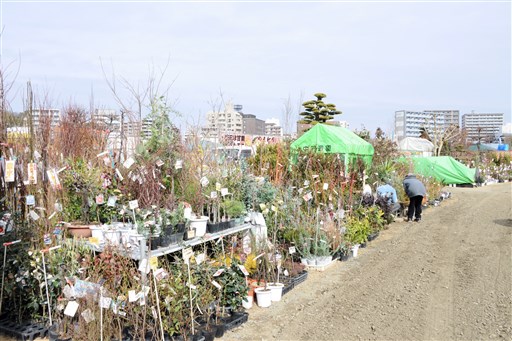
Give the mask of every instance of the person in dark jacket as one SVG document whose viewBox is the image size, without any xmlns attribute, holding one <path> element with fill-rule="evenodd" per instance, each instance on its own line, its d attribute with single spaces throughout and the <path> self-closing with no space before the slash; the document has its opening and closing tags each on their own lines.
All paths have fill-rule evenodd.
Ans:
<svg viewBox="0 0 512 341">
<path fill-rule="evenodd" d="M 422 182 L 416 178 L 415 174 L 408 174 L 405 178 L 403 182 L 404 189 L 407 196 L 409 197 L 410 201 L 408 208 L 408 216 L 407 221 L 412 221 L 414 215 L 415 218 L 414 221 L 418 222 L 421 220 L 422 206 L 422 202 L 424 197 L 426 197 L 426 189 Z"/>
</svg>

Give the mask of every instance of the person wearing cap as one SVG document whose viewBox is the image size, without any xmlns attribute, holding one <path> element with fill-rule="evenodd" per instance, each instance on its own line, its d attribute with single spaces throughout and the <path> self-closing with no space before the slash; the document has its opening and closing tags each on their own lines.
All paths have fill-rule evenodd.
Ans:
<svg viewBox="0 0 512 341">
<path fill-rule="evenodd" d="M 378 197 L 382 197 L 386 198 L 389 204 L 390 209 L 391 208 L 390 212 L 391 214 L 395 214 L 399 211 L 400 207 L 398 200 L 396 191 L 392 185 L 391 186 L 391 182 L 388 178 L 384 184 L 376 188 L 377 195 Z"/>
<path fill-rule="evenodd" d="M 406 194 L 410 200 L 408 208 L 408 216 L 407 221 L 412 221 L 414 215 L 415 218 L 414 221 L 418 222 L 421 220 L 422 208 L 422 202 L 424 197 L 426 197 L 426 189 L 423 183 L 419 180 L 418 180 L 414 174 L 410 173 L 405 178 L 403 182 L 404 189 Z"/>
</svg>

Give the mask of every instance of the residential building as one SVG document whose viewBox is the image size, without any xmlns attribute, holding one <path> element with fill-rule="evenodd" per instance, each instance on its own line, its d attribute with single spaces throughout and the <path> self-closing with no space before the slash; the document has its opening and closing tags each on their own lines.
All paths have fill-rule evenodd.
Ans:
<svg viewBox="0 0 512 341">
<path fill-rule="evenodd" d="M 265 120 L 265 135 L 270 136 L 283 136 L 283 129 L 280 125 L 280 121 L 278 119 L 272 118 L 273 119 L 269 119 Z"/>
<path fill-rule="evenodd" d="M 43 121 L 49 120 L 51 128 L 52 127 L 53 128 L 59 125 L 61 120 L 60 110 L 58 109 L 33 109 L 32 112 L 32 121 L 33 127 L 37 129 Z"/>
<path fill-rule="evenodd" d="M 406 137 L 419 137 L 421 134 L 421 129 L 424 128 L 430 133 L 436 132 L 441 133 L 445 131 L 449 127 L 453 125 L 459 127 L 459 110 L 436 110 L 414 111 L 401 110 L 395 112 L 395 136 L 398 141 Z"/>
<path fill-rule="evenodd" d="M 239 105 L 234 106 L 231 102 L 228 102 L 223 111 L 211 111 L 207 113 L 207 119 L 206 126 L 201 130 L 206 137 L 213 138 L 217 138 L 225 134 L 239 134 L 243 133 L 243 114 L 240 112 L 243 106 Z"/>
<path fill-rule="evenodd" d="M 245 134 L 256 135 L 265 135 L 265 121 L 258 119 L 255 115 L 251 114 L 242 114 L 243 122 L 243 133 Z"/>
<path fill-rule="evenodd" d="M 462 115 L 462 129 L 466 132 L 468 140 L 476 142 L 491 142 L 500 136 L 502 132 L 502 128 L 504 125 L 504 113 L 473 113 Z"/>
<path fill-rule="evenodd" d="M 121 118 L 119 114 L 113 109 L 96 109 L 92 116 L 92 121 L 97 125 L 112 132 L 119 132 L 121 127 Z"/>
</svg>

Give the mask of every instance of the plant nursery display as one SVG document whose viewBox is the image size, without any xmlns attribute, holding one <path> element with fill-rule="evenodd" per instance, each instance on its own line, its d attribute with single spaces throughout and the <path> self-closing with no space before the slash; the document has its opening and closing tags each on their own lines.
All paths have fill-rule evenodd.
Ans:
<svg viewBox="0 0 512 341">
<path fill-rule="evenodd" d="M 125 340 L 212 339 L 248 321 L 250 309 L 284 303 L 282 297 L 306 280 L 309 271 L 323 269 L 336 260 L 348 257 L 350 249 L 356 258 L 358 248 L 376 237 L 393 220 L 387 207 L 377 200 L 364 201 L 363 187 L 391 178 L 401 203 L 408 201 L 399 185 L 413 162 L 394 162 L 398 155 L 392 142 L 381 135 L 368 142 L 348 130 L 324 124 L 331 116 L 340 114 L 335 105 L 323 103 L 326 94 L 316 93 L 316 100 L 304 102 L 303 120 L 313 126 L 303 140 L 260 143 L 250 158 L 237 160 L 220 156 L 217 144 L 190 130 L 185 138 L 173 123 L 173 112 L 165 97 L 152 94 L 144 106 L 149 111 L 145 135 L 123 142 L 119 148 L 111 143 L 109 127 L 95 122 L 85 109 L 72 105 L 64 111 L 61 126 L 54 129 L 43 117 L 40 129 L 2 142 L 0 168 L 2 174 L 0 210 L 0 239 L 3 244 L 3 256 L 0 307 L 0 331 L 7 331 L 3 323 L 34 324 L 32 334 L 47 335 L 53 340 Z M 426 175 L 421 178 L 426 186 L 429 199 L 446 199 L 450 194 L 440 194 L 444 184 L 437 178 Z M 322 145 L 313 144 L 313 134 L 321 134 Z M 495 163 L 502 174 L 506 165 Z M 340 131 L 333 145 L 326 145 Z"/>
</svg>

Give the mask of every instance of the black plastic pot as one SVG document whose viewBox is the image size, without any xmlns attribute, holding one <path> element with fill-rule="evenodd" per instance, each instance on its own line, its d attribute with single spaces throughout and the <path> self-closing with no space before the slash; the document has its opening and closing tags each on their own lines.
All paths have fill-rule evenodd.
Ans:
<svg viewBox="0 0 512 341">
<path fill-rule="evenodd" d="M 220 222 L 216 223 L 212 223 L 208 222 L 207 225 L 207 232 L 210 233 L 215 233 L 219 232 L 223 230 L 223 225 L 221 225 L 225 223 Z"/>
<path fill-rule="evenodd" d="M 55 324 L 48 329 L 48 335 L 49 341 L 70 341 L 72 337 L 68 337 L 68 338 L 60 336 L 60 334 L 57 330 L 57 326 Z"/>
</svg>

